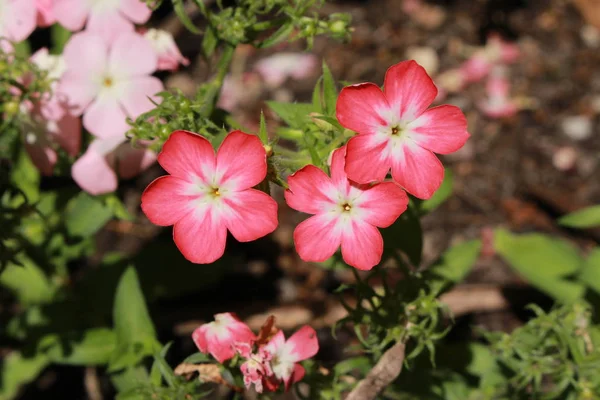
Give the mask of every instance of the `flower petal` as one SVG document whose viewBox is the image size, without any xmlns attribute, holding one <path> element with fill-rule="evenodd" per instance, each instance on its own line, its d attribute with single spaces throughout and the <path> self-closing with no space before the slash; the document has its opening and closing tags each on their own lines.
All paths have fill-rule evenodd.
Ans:
<svg viewBox="0 0 600 400">
<path fill-rule="evenodd" d="M 134 119 L 143 113 L 155 108 L 155 105 L 148 99 L 151 98 L 156 102 L 160 102 L 160 98 L 153 95 L 165 89 L 160 79 L 150 76 L 139 77 L 132 78 L 125 83 L 126 87 L 125 94 L 120 99 L 120 101 L 129 116 Z"/>
<path fill-rule="evenodd" d="M 326 214 L 319 214 L 309 218 L 301 223 L 295 228 L 293 236 L 296 250 L 302 260 L 310 262 L 323 262 L 332 256 L 339 247 L 342 240 L 342 233 L 338 223 L 337 215 L 331 213 Z"/>
<path fill-rule="evenodd" d="M 13 41 L 18 42 L 25 40 L 34 30 L 36 26 L 37 9 L 33 1 L 34 0 L 19 0 L 15 1 L 4 1 L 2 12 L 9 15 L 2 15 L 3 30 L 2 35 Z"/>
<path fill-rule="evenodd" d="M 387 120 L 381 115 L 388 115 L 390 106 L 385 96 L 379 87 L 372 83 L 363 83 L 344 87 L 340 93 L 336 105 L 336 116 L 341 125 L 346 128 L 362 134 L 377 132 L 380 127 L 389 125 Z"/>
<path fill-rule="evenodd" d="M 260 140 L 257 136 L 244 133 L 238 130 L 228 134 L 219 148 L 217 154 L 217 177 L 219 185 L 225 185 L 235 190 L 243 190 L 255 186 L 265 179 L 267 171 L 266 152 Z"/>
<path fill-rule="evenodd" d="M 171 134 L 163 146 L 162 150 L 158 156 L 158 162 L 168 173 L 172 175 L 188 181 L 193 181 L 198 177 L 203 182 L 208 183 L 212 183 L 215 167 L 215 153 L 213 148 L 209 141 L 203 137 L 193 132 L 178 130 Z"/>
<path fill-rule="evenodd" d="M 100 35 L 107 43 L 111 44 L 120 39 L 124 35 L 133 33 L 134 29 L 134 24 L 123 16 L 117 9 L 97 12 L 99 11 L 91 10 L 86 26 L 86 30 Z M 135 53 L 135 49 L 133 47 L 131 52 Z"/>
<path fill-rule="evenodd" d="M 305 375 L 305 371 L 304 367 L 300 364 L 295 364 L 293 369 L 292 374 L 287 382 L 285 382 L 285 387 L 286 391 L 290 389 L 288 388 L 293 384 L 298 382 L 302 380 Z"/>
<path fill-rule="evenodd" d="M 354 217 L 349 223 L 349 227 L 343 230 L 343 235 L 341 243 L 342 253 L 343 258 L 346 263 L 360 270 L 370 270 L 380 262 L 383 252 L 383 239 L 378 229 L 367 222 Z"/>
<path fill-rule="evenodd" d="M 126 121 L 126 115 L 118 101 L 107 97 L 100 97 L 95 100 L 87 109 L 83 116 L 83 126 L 92 134 L 99 138 L 110 138 L 124 135 L 130 128 Z"/>
<path fill-rule="evenodd" d="M 347 146 L 342 146 L 332 153 L 331 160 L 330 172 L 332 183 L 342 192 L 346 194 L 349 186 L 348 178 L 345 170 L 345 159 L 347 151 Z"/>
<path fill-rule="evenodd" d="M 286 341 L 285 346 L 288 353 L 295 362 L 303 361 L 312 357 L 317 354 L 319 347 L 316 331 L 311 326 L 305 325 L 296 332 Z"/>
<path fill-rule="evenodd" d="M 116 174 L 104 155 L 97 152 L 95 146 L 90 145 L 85 153 L 73 164 L 71 172 L 73 178 L 80 187 L 87 192 L 93 195 L 97 195 L 112 192 L 116 190 L 118 186 L 118 182 Z"/>
<path fill-rule="evenodd" d="M 141 198 L 141 206 L 142 210 L 147 217 L 153 224 L 161 226 L 168 226 L 173 225 L 178 221 L 185 217 L 190 211 L 191 203 L 195 198 L 185 193 L 187 182 L 175 177 L 169 176 L 163 176 L 154 180 L 144 191 Z"/>
<path fill-rule="evenodd" d="M 443 105 L 425 111 L 421 116 L 408 125 L 410 132 L 410 138 L 414 140 L 418 145 L 433 152 L 443 154 L 448 154 L 456 151 L 462 147 L 470 136 L 467 130 L 467 122 L 464 114 L 458 107 L 450 105 Z"/>
<path fill-rule="evenodd" d="M 108 52 L 108 48 L 102 36 L 89 32 L 83 31 L 72 36 L 65 46 L 63 54 L 67 69 L 66 75 L 73 76 L 82 78 L 89 83 L 93 81 L 99 81 L 106 69 L 108 60 L 107 56 Z M 63 77 L 64 81 L 68 77 Z"/>
<path fill-rule="evenodd" d="M 53 12 L 58 22 L 70 31 L 78 31 L 82 29 L 87 19 L 91 7 L 90 2 L 78 0 L 54 0 Z"/>
<path fill-rule="evenodd" d="M 397 148 L 394 152 L 392 160 L 392 178 L 399 184 L 409 193 L 420 199 L 426 199 L 430 198 L 443 182 L 444 170 L 443 166 L 437 157 L 430 151 L 422 148 L 414 143 L 407 143 Z"/>
<path fill-rule="evenodd" d="M 328 176 L 320 169 L 313 165 L 307 165 L 288 177 L 288 189 L 284 192 L 285 200 L 290 207 L 298 211 L 310 214 L 316 214 L 330 209 L 336 204 L 335 201 L 336 190 Z"/>
<path fill-rule="evenodd" d="M 68 114 L 65 114 L 55 125 L 50 123 L 48 124 L 49 132 L 54 140 L 72 157 L 76 156 L 79 153 L 81 144 L 81 119 Z"/>
<path fill-rule="evenodd" d="M 361 135 L 355 136 L 348 141 L 347 145 L 345 170 L 350 180 L 363 184 L 380 181 L 384 180 L 391 166 L 391 162 L 389 154 L 389 136 L 374 134 L 372 135 Z"/>
<path fill-rule="evenodd" d="M 355 205 L 360 211 L 360 218 L 370 224 L 382 228 L 392 225 L 401 214 L 407 209 L 408 203 L 408 197 L 404 191 L 396 183 L 390 182 L 384 182 L 373 186 L 364 190 L 360 197 L 355 201 Z"/>
<path fill-rule="evenodd" d="M 42 175 L 47 176 L 51 176 L 53 172 L 53 168 L 57 161 L 57 154 L 52 148 L 38 144 L 31 144 L 25 143 L 25 148 L 28 154 L 36 168 L 40 171 Z"/>
<path fill-rule="evenodd" d="M 384 92 L 393 110 L 398 113 L 401 119 L 405 121 L 412 121 L 422 114 L 432 103 L 437 95 L 437 88 L 423 67 L 412 60 L 402 62 L 392 66 L 387 70 L 384 83 Z"/>
<path fill-rule="evenodd" d="M 236 239 L 241 242 L 247 242 L 255 240 L 268 234 L 274 231 L 278 225 L 277 212 L 277 203 L 272 197 L 263 192 L 253 189 L 248 189 L 243 191 L 234 193 L 230 196 L 224 197 L 223 200 L 228 207 L 222 211 L 222 217 L 227 228 Z"/>
<path fill-rule="evenodd" d="M 99 92 L 100 86 L 94 82 L 83 77 L 73 75 L 68 71 L 62 78 L 57 87 L 57 95 L 65 99 L 64 106 L 70 114 L 77 116 L 81 115 L 92 102 Z"/>
<path fill-rule="evenodd" d="M 119 8 L 122 13 L 126 15 L 129 19 L 137 24 L 142 24 L 148 21 L 149 17 L 150 19 L 151 12 L 150 8 L 141 0 L 121 0 L 120 3 Z"/>
<path fill-rule="evenodd" d="M 117 150 L 117 156 L 118 164 L 117 164 L 119 176 L 124 179 L 130 179 L 138 175 L 152 165 L 157 159 L 156 155 L 153 151 L 142 148 L 135 148 L 129 143 L 123 143 Z"/>
<path fill-rule="evenodd" d="M 117 77 L 120 78 L 149 75 L 156 71 L 158 59 L 156 53 L 147 39 L 141 35 L 134 32 L 127 32 L 120 35 L 114 42 L 111 47 L 109 57 L 109 71 Z"/>
<path fill-rule="evenodd" d="M 226 227 L 222 220 L 218 219 L 209 205 L 198 206 L 184 217 L 174 224 L 173 235 L 175 243 L 185 258 L 194 263 L 205 264 L 212 263 L 221 257 L 224 253 L 226 241 L 227 231 Z"/>
</svg>

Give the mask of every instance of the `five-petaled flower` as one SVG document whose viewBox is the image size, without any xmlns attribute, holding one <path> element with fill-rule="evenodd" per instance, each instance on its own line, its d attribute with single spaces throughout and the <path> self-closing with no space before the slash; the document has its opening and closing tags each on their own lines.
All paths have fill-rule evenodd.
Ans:
<svg viewBox="0 0 600 400">
<path fill-rule="evenodd" d="M 194 263 L 212 263 L 223 255 L 228 229 L 239 242 L 253 241 L 274 231 L 277 225 L 277 202 L 267 194 L 252 188 L 264 180 L 267 173 L 266 152 L 258 137 L 235 130 L 226 136 L 216 155 L 209 141 L 195 133 L 184 131 L 175 131 L 166 141 L 158 158 L 159 164 L 171 175 L 160 177 L 151 183 L 142 195 L 142 210 L 154 224 L 165 226 L 174 225 L 173 232 L 174 241 L 184 256 Z"/>
<path fill-rule="evenodd" d="M 434 153 L 446 154 L 454 152 L 461 148 L 468 138 L 466 118 L 459 108 L 451 105 L 443 105 L 427 110 L 437 95 L 437 88 L 423 68 L 413 61 L 405 61 L 390 67 L 386 73 L 383 91 L 374 83 L 365 83 L 344 87 L 339 96 L 336 109 L 337 117 L 341 125 L 360 134 L 349 140 L 347 146 L 346 169 L 349 179 L 363 184 L 384 180 L 390 168 L 394 180 L 416 197 L 426 199 L 432 196 L 443 180 L 444 170 L 441 163 Z"/>
<path fill-rule="evenodd" d="M 387 182 L 371 185 L 358 185 L 349 180 L 344 170 L 344 158 L 348 159 L 345 146 L 333 152 L 331 164 L 331 179 L 320 169 L 312 165 L 306 166 L 288 178 L 289 189 L 285 193 L 285 199 L 289 206 L 296 210 L 314 215 L 298 225 L 293 233 L 296 250 L 301 258 L 306 261 L 322 262 L 331 257 L 340 246 L 343 258 L 346 263 L 359 269 L 369 270 L 380 262 L 383 251 L 383 239 L 378 229 L 390 226 L 407 208 L 408 198 L 405 192 L 393 182 Z"/>
<path fill-rule="evenodd" d="M 215 321 L 204 324 L 193 331 L 192 338 L 199 350 L 203 353 L 210 353 L 215 359 L 221 363 L 234 357 L 237 348 L 243 346 L 250 347 L 256 338 L 254 334 L 246 324 L 240 321 L 236 315 L 232 313 L 222 313 L 214 315 Z"/>
</svg>

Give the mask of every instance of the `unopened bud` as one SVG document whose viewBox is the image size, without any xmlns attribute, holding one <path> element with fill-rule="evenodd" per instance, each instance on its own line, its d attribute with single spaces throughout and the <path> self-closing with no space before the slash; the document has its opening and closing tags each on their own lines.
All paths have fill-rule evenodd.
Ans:
<svg viewBox="0 0 600 400">
<path fill-rule="evenodd" d="M 324 131 L 330 131 L 334 129 L 333 125 L 330 123 L 320 118 L 321 117 L 323 117 L 323 115 L 319 113 L 313 112 L 308 115 L 312 118 L 311 119 L 315 124 L 318 128 Z"/>
<path fill-rule="evenodd" d="M 273 154 L 273 150 L 272 146 L 267 144 L 263 146 L 265 150 L 267 157 L 271 157 Z"/>
</svg>

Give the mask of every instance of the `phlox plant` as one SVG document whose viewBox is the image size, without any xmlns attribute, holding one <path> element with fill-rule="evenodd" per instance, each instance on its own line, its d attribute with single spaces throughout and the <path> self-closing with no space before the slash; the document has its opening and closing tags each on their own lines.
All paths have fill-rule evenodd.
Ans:
<svg viewBox="0 0 600 400">
<path fill-rule="evenodd" d="M 600 392 L 600 336 L 588 291 L 599 292 L 597 268 L 577 269 L 586 263 L 598 267 L 598 251 L 584 259 L 565 243 L 543 236 L 514 235 L 502 229 L 449 247 L 437 260 L 424 267 L 421 219 L 442 204 L 452 193 L 452 173 L 438 157 L 459 151 L 471 137 L 465 114 L 458 106 L 435 103 L 442 97 L 435 82 L 415 60 L 399 60 L 387 69 L 383 82 L 338 83 L 324 62 L 309 103 L 268 101 L 253 126 L 234 118 L 237 92 L 255 84 L 268 91 L 320 67 L 314 56 L 278 50 L 295 40 L 311 48 L 317 35 L 345 41 L 352 33 L 350 17 L 345 14 L 318 15 L 322 0 L 240 0 L 235 2 L 110 0 L 0 0 L 0 285 L 6 290 L 10 313 L 0 308 L 0 340 L 11 344 L 0 366 L 0 399 L 14 399 L 51 365 L 84 366 L 105 382 L 116 399 L 275 398 L 282 394 L 304 399 L 513 399 L 538 398 L 593 399 Z M 231 309 L 223 309 L 186 333 L 187 346 L 165 341 L 164 327 L 155 326 L 147 303 L 198 294 L 224 278 L 224 271 L 237 259 L 230 246 L 235 242 L 253 242 L 277 231 L 284 206 L 297 212 L 291 241 L 298 258 L 329 272 L 351 277 L 334 291 L 342 313 L 327 331 L 303 322 L 289 328 L 270 315 L 254 326 Z M 461 364 L 445 338 L 452 328 L 452 315 L 439 297 L 463 280 L 480 257 L 499 255 L 536 287 L 563 305 L 550 311 L 532 305 L 532 320 L 511 334 L 482 332 L 462 349 Z M 461 76 L 476 80 L 489 75 L 489 101 L 482 106 L 490 116 L 514 115 L 506 78 L 498 63 L 514 61 L 516 49 L 495 38 L 461 68 Z M 208 79 L 191 95 L 165 87 L 162 77 L 193 64 L 169 32 L 153 27 L 153 11 L 168 8 L 197 40 L 196 50 L 206 65 Z M 111 229 L 133 232 L 141 226 L 169 231 L 168 243 L 157 240 L 135 251 L 97 246 Z M 278 53 L 255 64 L 245 80 L 234 74 L 236 52 L 275 47 Z M 557 274 L 548 277 L 531 268 L 531 260 L 542 253 L 548 265 L 560 260 Z M 120 184 L 153 167 L 158 173 L 124 185 L 136 193 L 133 207 L 125 201 Z M 322 355 L 330 338 L 348 341 L 344 354 L 331 360 Z M 37 49 L 35 40 L 27 40 L 36 27 L 44 28 L 53 46 Z M 574 213 L 564 223 L 575 227 L 591 219 Z"/>
</svg>

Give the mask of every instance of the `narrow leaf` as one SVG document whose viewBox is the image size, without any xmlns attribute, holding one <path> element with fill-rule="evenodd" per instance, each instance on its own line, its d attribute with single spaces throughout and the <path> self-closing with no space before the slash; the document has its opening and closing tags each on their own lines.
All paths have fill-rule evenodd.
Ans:
<svg viewBox="0 0 600 400">
<path fill-rule="evenodd" d="M 183 3 L 183 0 L 172 0 L 173 7 L 176 14 L 184 26 L 190 31 L 195 34 L 200 34 L 201 32 L 193 23 L 188 16 Z"/>
<path fill-rule="evenodd" d="M 589 228 L 593 227 L 600 226 L 600 205 L 594 205 L 596 206 L 591 206 L 566 215 L 560 218 L 558 221 L 561 225 L 573 228 Z"/>
<path fill-rule="evenodd" d="M 323 92 L 324 110 L 327 115 L 334 115 L 335 113 L 337 98 L 338 93 L 336 88 L 334 79 L 332 73 L 324 61 L 322 66 L 323 70 Z"/>
</svg>

